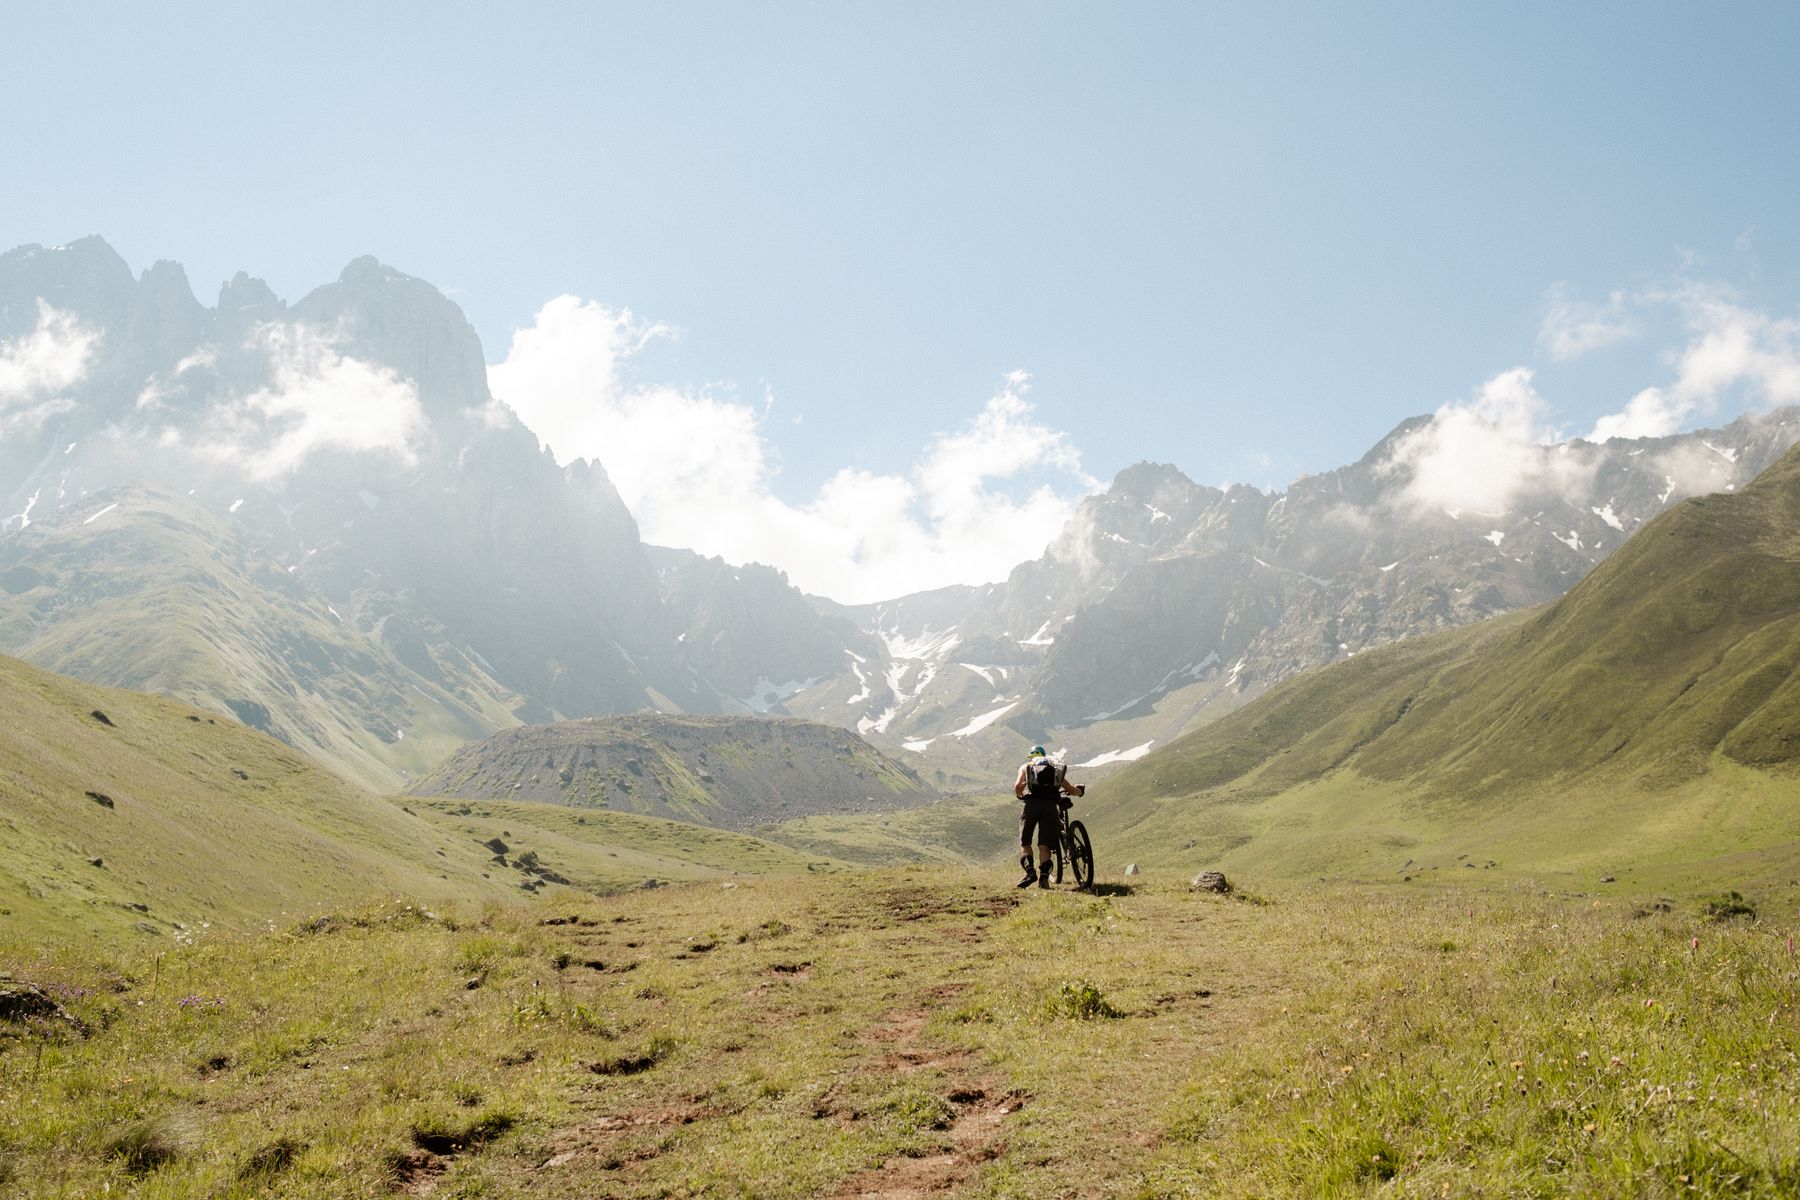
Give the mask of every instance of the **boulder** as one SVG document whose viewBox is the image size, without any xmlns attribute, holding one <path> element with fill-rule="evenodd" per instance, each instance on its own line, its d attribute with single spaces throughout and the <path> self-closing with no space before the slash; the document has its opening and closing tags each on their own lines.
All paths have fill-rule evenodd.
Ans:
<svg viewBox="0 0 1800 1200">
<path fill-rule="evenodd" d="M 87 1033 L 87 1027 L 46 992 L 43 988 L 31 983 L 0 978 L 0 1023 L 30 1025 L 36 1024 L 39 1028 L 58 1026 L 83 1035 Z M 1 1028 L 0 1032 L 13 1032 Z"/>
<path fill-rule="evenodd" d="M 1190 883 L 1190 890 L 1222 894 L 1229 894 L 1233 889 L 1223 873 L 1215 871 L 1202 871 L 1194 876 Z"/>
</svg>

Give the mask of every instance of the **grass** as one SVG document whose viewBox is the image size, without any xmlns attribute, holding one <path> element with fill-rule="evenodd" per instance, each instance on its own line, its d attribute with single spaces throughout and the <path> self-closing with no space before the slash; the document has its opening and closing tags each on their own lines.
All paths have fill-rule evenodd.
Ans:
<svg viewBox="0 0 1800 1200">
<path fill-rule="evenodd" d="M 585 890 L 606 892 L 657 881 L 839 869 L 837 862 L 745 836 L 650 818 L 519 803 L 438 804 L 380 799 L 318 768 L 287 746 L 234 722 L 158 697 L 79 683 L 0 657 L 0 711 L 7 713 L 8 735 L 0 741 L 0 842 L 0 922 L 19 935 L 181 942 L 215 931 L 262 929 L 324 906 L 358 903 L 372 894 L 403 893 L 426 903 L 501 901 L 562 878 Z M 510 849 L 503 865 L 483 843 L 498 835 Z"/>
<path fill-rule="evenodd" d="M 208 938 L 163 953 L 0 940 L 0 970 L 46 985 L 93 1030 L 89 1036 L 0 1026 L 0 1172 L 21 1197 L 130 1191 L 149 1196 L 359 1196 L 405 1188 L 450 1196 L 818 1196 L 904 1188 L 974 1196 L 1787 1195 L 1800 1185 L 1800 975 L 1787 922 L 1702 915 L 1709 895 L 1578 897 L 1517 880 L 1399 885 L 1246 882 L 1267 904 L 1189 893 L 1183 876 L 1153 870 L 1105 896 L 1015 891 L 1004 872 L 917 867 L 784 880 L 732 879 L 569 902 L 551 926 L 541 906 L 437 911 L 398 901 L 254 936 Z"/>
<path fill-rule="evenodd" d="M 758 829 L 761 836 L 805 852 L 869 866 L 909 862 L 944 864 L 988 860 L 1007 852 L 1016 855 L 1018 801 L 1009 794 L 948 797 L 930 804 L 891 812 L 828 814 L 790 820 Z"/>
</svg>

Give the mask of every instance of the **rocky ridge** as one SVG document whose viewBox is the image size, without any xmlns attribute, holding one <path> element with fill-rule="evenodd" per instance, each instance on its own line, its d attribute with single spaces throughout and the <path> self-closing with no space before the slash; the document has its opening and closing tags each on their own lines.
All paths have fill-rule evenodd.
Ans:
<svg viewBox="0 0 1800 1200">
<path fill-rule="evenodd" d="M 792 719 L 637 714 L 514 728 L 462 748 L 409 790 L 412 795 L 483 800 L 516 799 L 632 812 L 742 831 L 817 813 L 894 809 L 928 802 L 936 797 L 911 768 L 880 754 L 847 729 Z"/>
</svg>

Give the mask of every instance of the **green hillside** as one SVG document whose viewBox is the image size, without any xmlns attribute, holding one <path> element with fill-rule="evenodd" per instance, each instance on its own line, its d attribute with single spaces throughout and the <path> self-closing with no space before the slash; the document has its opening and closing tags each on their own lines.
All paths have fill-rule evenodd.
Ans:
<svg viewBox="0 0 1800 1200">
<path fill-rule="evenodd" d="M 317 592 L 298 583 L 290 568 L 245 541 L 231 521 L 186 497 L 142 488 L 117 488 L 30 525 L 0 543 L 0 649 L 63 674 L 171 696 L 272 733 L 347 778 L 384 792 L 427 770 L 458 745 L 516 722 L 517 695 L 493 680 L 471 655 L 447 648 L 432 627 L 398 600 L 366 613 L 334 610 Z"/>
<path fill-rule="evenodd" d="M 827 869 L 824 859 L 740 835 L 626 814 L 578 813 L 525 804 L 406 804 L 372 795 L 319 768 L 284 744 L 231 720 L 163 698 L 79 683 L 0 656 L 0 842 L 0 916 L 7 928 L 60 940 L 81 935 L 190 939 L 207 930 L 251 930 L 305 911 L 397 893 L 428 903 L 472 903 L 556 893 L 561 885 L 602 893 L 659 881 Z M 498 836 L 507 847 L 499 857 L 488 842 Z"/>
<path fill-rule="evenodd" d="M 461 749 L 409 789 L 412 795 L 531 800 L 586 808 L 624 810 L 739 831 L 816 814 L 890 810 L 924 803 L 936 796 L 911 769 L 876 751 L 850 730 L 794 719 L 638 714 L 512 728 Z"/>
<path fill-rule="evenodd" d="M 1800 838 L 1800 675 L 1800 455 L 1791 453 L 1742 492 L 1689 500 L 1648 525 L 1564 598 L 1540 609 L 1366 653 L 1347 663 L 1290 681 L 1253 704 L 1146 757 L 1096 790 L 1090 820 L 1100 843 L 1155 862 L 1219 859 L 1307 873 L 1402 870 L 1409 861 L 1442 868 L 1494 861 L 1510 868 L 1592 870 L 1754 851 Z"/>
</svg>

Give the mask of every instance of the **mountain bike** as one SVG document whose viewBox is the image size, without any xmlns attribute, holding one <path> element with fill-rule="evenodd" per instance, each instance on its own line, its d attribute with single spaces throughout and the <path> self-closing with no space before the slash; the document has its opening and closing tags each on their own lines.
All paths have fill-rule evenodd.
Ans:
<svg viewBox="0 0 1800 1200">
<path fill-rule="evenodd" d="M 1070 819 L 1071 800 L 1059 797 L 1058 808 L 1058 833 L 1055 849 L 1055 873 L 1052 882 L 1063 883 L 1065 863 L 1072 874 L 1078 890 L 1087 890 L 1094 884 L 1094 866 L 1090 839 L 1082 822 Z"/>
</svg>

